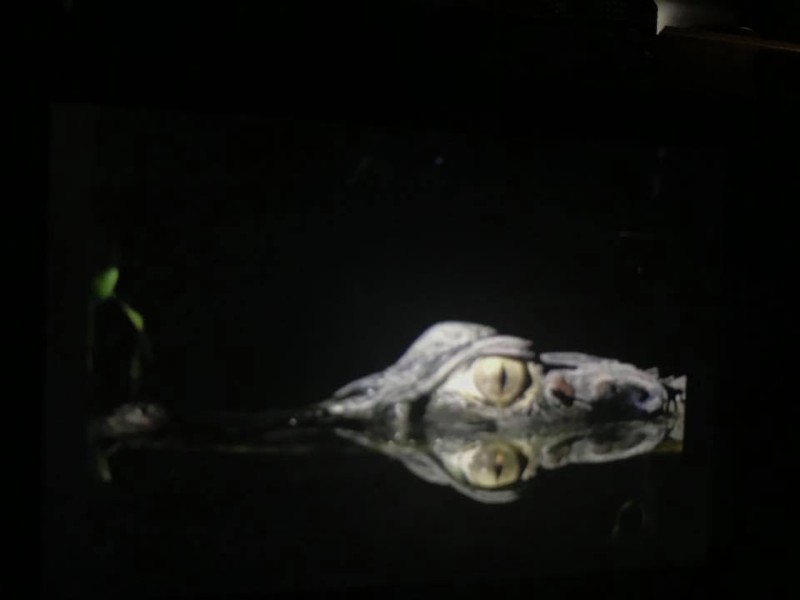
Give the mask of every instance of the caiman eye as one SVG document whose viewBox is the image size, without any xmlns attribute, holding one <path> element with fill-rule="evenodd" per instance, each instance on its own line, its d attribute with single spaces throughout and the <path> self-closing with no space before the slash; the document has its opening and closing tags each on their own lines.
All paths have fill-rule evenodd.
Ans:
<svg viewBox="0 0 800 600">
<path fill-rule="evenodd" d="M 518 360 L 502 357 L 486 357 L 476 360 L 473 371 L 473 380 L 478 391 L 488 400 L 501 406 L 505 406 L 517 399 L 529 383 L 529 375 L 525 363 Z"/>
<path fill-rule="evenodd" d="M 504 487 L 515 483 L 519 480 L 522 470 L 520 457 L 509 444 L 502 442 L 490 442 L 483 445 L 475 454 L 467 466 L 465 475 L 470 484 L 477 487 L 489 489 Z"/>
</svg>

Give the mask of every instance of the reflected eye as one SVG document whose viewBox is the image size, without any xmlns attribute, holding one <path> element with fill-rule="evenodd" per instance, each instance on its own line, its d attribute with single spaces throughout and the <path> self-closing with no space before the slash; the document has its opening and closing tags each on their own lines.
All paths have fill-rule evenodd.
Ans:
<svg viewBox="0 0 800 600">
<path fill-rule="evenodd" d="M 527 369 L 524 363 L 520 361 L 503 357 L 485 357 L 477 360 L 474 366 L 473 377 L 476 388 L 486 399 L 502 406 L 508 405 L 518 397 L 528 384 L 529 377 Z"/>
<path fill-rule="evenodd" d="M 483 488 L 492 489 L 510 485 L 518 481 L 522 470 L 519 457 L 510 445 L 500 442 L 487 443 L 477 451 L 467 466 L 465 474 L 468 481 L 474 486 Z"/>
</svg>

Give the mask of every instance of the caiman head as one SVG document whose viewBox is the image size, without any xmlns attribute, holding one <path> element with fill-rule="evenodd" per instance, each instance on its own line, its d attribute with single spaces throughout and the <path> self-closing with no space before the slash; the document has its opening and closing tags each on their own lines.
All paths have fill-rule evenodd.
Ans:
<svg viewBox="0 0 800 600">
<path fill-rule="evenodd" d="M 403 414 L 402 405 L 424 405 L 424 410 L 404 411 L 430 418 L 450 420 L 463 418 L 470 419 L 550 424 L 573 421 L 611 421 L 654 418 L 669 411 L 673 400 L 685 396 L 685 378 L 660 378 L 655 370 L 643 370 L 621 361 L 572 352 L 538 353 L 533 351 L 531 342 L 522 338 L 500 335 L 492 328 L 471 323 L 445 322 L 435 325 L 422 334 L 396 363 L 385 370 L 355 381 L 340 389 L 333 398 L 319 405 L 330 414 L 353 418 L 374 419 L 389 415 Z"/>
</svg>

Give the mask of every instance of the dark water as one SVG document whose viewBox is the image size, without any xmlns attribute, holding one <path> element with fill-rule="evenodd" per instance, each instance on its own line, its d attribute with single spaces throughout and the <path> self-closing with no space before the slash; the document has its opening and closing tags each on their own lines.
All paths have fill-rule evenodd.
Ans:
<svg viewBox="0 0 800 600">
<path fill-rule="evenodd" d="M 91 193 L 97 265 L 116 248 L 121 274 L 118 292 L 145 316 L 155 355 L 145 368 L 142 396 L 178 411 L 240 411 L 298 407 L 325 398 L 343 383 L 392 364 L 423 329 L 440 320 L 472 321 L 532 339 L 539 350 L 578 350 L 689 377 L 686 455 L 641 457 L 604 465 L 572 466 L 538 476 L 520 502 L 501 506 L 481 505 L 451 490 L 418 480 L 400 464 L 330 436 L 316 438 L 308 451 L 253 455 L 126 450 L 114 458 L 114 483 L 89 487 L 86 527 L 92 575 L 99 589 L 116 591 L 225 593 L 456 581 L 484 581 L 700 561 L 705 553 L 705 449 L 710 430 L 707 409 L 714 397 L 718 234 L 714 218 L 724 174 L 722 156 L 713 148 L 659 148 L 616 142 L 561 141 L 371 128 L 343 124 L 270 121 L 256 118 L 106 110 L 95 114 L 91 146 L 73 149 L 93 156 L 87 191 Z M 618 508 L 631 497 L 648 499 L 654 528 L 614 546 L 608 542 Z M 109 377 L 94 403 L 113 405 L 125 390 Z"/>
</svg>

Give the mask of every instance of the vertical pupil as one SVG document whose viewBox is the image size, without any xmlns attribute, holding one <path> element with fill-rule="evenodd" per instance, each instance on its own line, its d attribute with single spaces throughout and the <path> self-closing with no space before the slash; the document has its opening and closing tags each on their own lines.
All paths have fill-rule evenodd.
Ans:
<svg viewBox="0 0 800 600">
<path fill-rule="evenodd" d="M 500 372 L 500 383 L 501 389 L 505 389 L 507 382 L 507 376 L 505 368 L 501 365 Z"/>
</svg>

